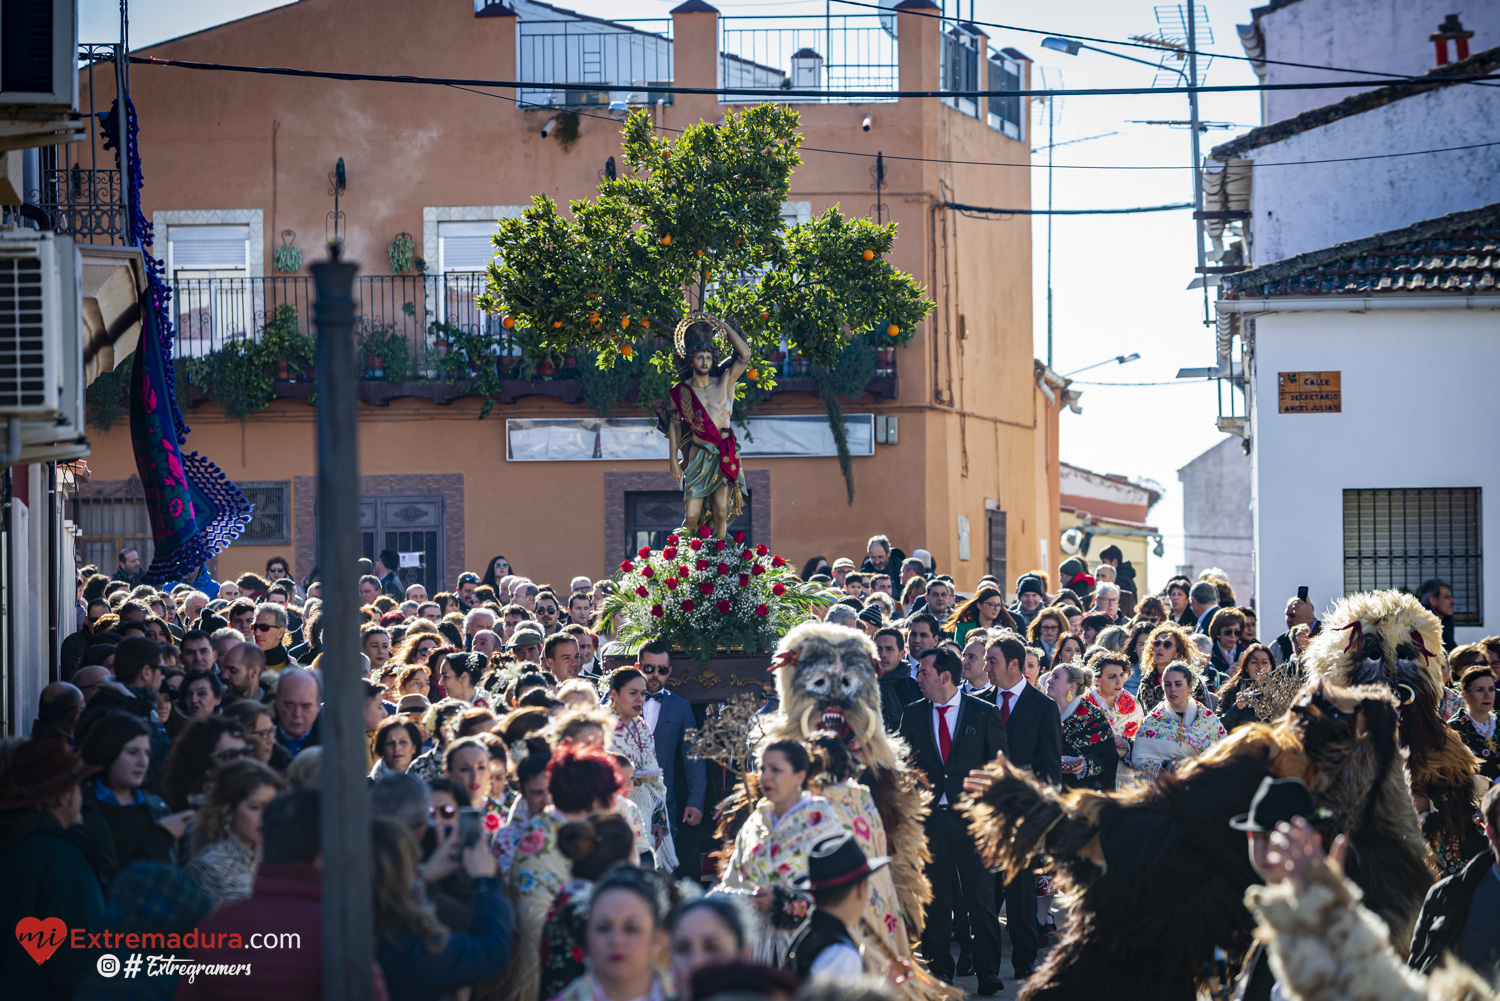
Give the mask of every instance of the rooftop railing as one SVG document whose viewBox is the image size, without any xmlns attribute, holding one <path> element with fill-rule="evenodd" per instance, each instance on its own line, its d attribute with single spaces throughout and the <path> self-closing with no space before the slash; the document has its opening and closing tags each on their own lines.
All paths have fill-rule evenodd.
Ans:
<svg viewBox="0 0 1500 1001">
<path fill-rule="evenodd" d="M 807 90 L 851 91 L 896 90 L 899 68 L 894 16 L 810 16 L 753 16 L 720 18 L 719 86 L 729 88 L 737 86 Z M 753 103 L 776 98 L 728 93 L 721 96 L 721 103 L 734 104 Z M 872 100 L 867 97 L 841 98 L 833 95 L 820 100 L 827 102 Z M 809 104 L 819 99 L 789 96 L 784 100 Z"/>
</svg>

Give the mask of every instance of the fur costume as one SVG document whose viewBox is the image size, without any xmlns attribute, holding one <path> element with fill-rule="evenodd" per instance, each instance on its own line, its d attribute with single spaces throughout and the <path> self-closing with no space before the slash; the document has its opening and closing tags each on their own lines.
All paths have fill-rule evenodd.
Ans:
<svg viewBox="0 0 1500 1001">
<path fill-rule="evenodd" d="M 925 869 L 929 856 L 924 826 L 930 798 L 924 778 L 907 767 L 905 742 L 885 732 L 875 665 L 877 653 L 873 642 L 859 631 L 814 620 L 794 626 L 778 644 L 775 664 L 779 711 L 763 719 L 757 748 L 783 738 L 804 741 L 821 729 L 840 735 L 864 771 L 857 777 L 870 791 L 884 827 L 892 859 L 889 868 L 899 909 L 910 941 L 918 941 L 932 893 Z M 717 835 L 724 845 L 733 845 L 739 829 L 760 798 L 755 774 L 748 771 L 735 791 L 719 808 Z M 922 971 L 909 984 L 930 998 L 944 996 L 943 985 Z"/>
<path fill-rule="evenodd" d="M 1408 771 L 1413 795 L 1425 796 L 1432 805 L 1421 825 L 1423 833 L 1445 872 L 1457 871 L 1485 845 L 1473 820 L 1484 783 L 1476 783 L 1477 760 L 1441 717 L 1443 649 L 1440 621 L 1413 597 L 1393 590 L 1353 594 L 1339 600 L 1300 660 L 1311 682 L 1322 680 L 1338 685 L 1385 684 L 1400 698 L 1400 739 L 1409 754 Z"/>
<path fill-rule="evenodd" d="M 1231 818 L 1246 811 L 1264 777 L 1297 777 L 1307 784 L 1316 803 L 1332 816 L 1317 825 L 1326 835 L 1347 834 L 1351 873 L 1404 948 L 1432 877 L 1405 780 L 1395 701 L 1383 686 L 1343 689 L 1322 683 L 1304 693 L 1277 727 L 1248 723 L 1198 757 L 1147 785 L 1107 794 L 1080 790 L 1062 793 L 1001 761 L 987 767 L 991 785 L 964 798 L 981 855 L 989 866 L 1017 870 L 1039 855 L 1060 876 L 1060 891 L 1079 895 L 1061 941 L 1021 992 L 1022 999 L 1094 999 L 1107 983 L 1110 997 L 1130 1001 L 1193 1001 L 1218 948 L 1224 948 L 1237 966 L 1251 942 L 1252 921 L 1243 904 L 1244 892 L 1258 879 L 1249 862 L 1244 834 L 1228 827 Z"/>
<path fill-rule="evenodd" d="M 1257 919 L 1256 938 L 1268 947 L 1271 967 L 1282 992 L 1297 1001 L 1490 1001 L 1492 993 L 1473 971 L 1454 961 L 1427 977 L 1408 967 L 1390 944 L 1386 923 L 1361 903 L 1362 893 L 1329 862 L 1320 860 L 1309 865 L 1301 882 L 1286 881 L 1270 886 L 1252 886 L 1246 895 L 1246 904 Z"/>
</svg>

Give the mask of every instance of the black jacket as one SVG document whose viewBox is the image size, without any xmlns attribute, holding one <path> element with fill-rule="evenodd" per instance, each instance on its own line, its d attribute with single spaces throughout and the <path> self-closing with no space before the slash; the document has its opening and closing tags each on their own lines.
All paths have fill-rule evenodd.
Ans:
<svg viewBox="0 0 1500 1001">
<path fill-rule="evenodd" d="M 1061 759 L 1061 715 L 1056 703 L 1050 698 L 1028 684 L 1012 707 L 1008 721 L 1004 725 L 1008 746 L 1008 760 L 1016 766 L 1029 769 L 1040 780 L 1059 786 L 1062 782 Z"/>
<path fill-rule="evenodd" d="M 1128 591 L 1138 596 L 1138 589 L 1136 581 L 1136 573 L 1130 561 L 1122 561 L 1116 568 L 1116 584 L 1123 591 Z"/>
<path fill-rule="evenodd" d="M 876 569 L 871 559 L 867 556 L 860 568 L 860 572 L 866 574 L 883 574 L 891 578 L 893 593 L 899 597 L 901 566 L 907 556 L 901 549 L 891 548 L 885 570 L 881 571 Z"/>
<path fill-rule="evenodd" d="M 1008 753 L 1007 735 L 994 705 L 964 694 L 960 700 L 957 720 L 950 721 L 952 740 L 946 764 L 942 759 L 933 720 L 933 704 L 923 697 L 905 707 L 899 731 L 910 747 L 912 762 L 926 774 L 933 788 L 934 805 L 946 794 L 949 806 L 956 806 L 963 793 L 963 781 L 970 771 L 984 767 L 1000 754 Z M 1060 770 L 1060 755 L 1057 764 Z"/>
<path fill-rule="evenodd" d="M 788 969 L 804 982 L 811 976 L 812 966 L 820 954 L 829 947 L 843 942 L 854 948 L 858 947 L 846 926 L 836 918 L 821 909 L 814 908 L 795 932 L 790 942 L 789 951 L 785 962 Z"/>
<path fill-rule="evenodd" d="M 1464 933 L 1471 904 L 1476 891 L 1495 863 L 1495 856 L 1487 849 L 1470 861 L 1462 871 L 1438 881 L 1430 889 L 1424 901 L 1414 929 L 1408 965 L 1422 973 L 1429 973 L 1459 941 Z"/>
<path fill-rule="evenodd" d="M 96 794 L 96 782 L 91 779 L 84 782 L 81 821 L 82 831 L 107 856 L 109 868 L 102 874 L 111 883 L 118 872 L 139 861 L 154 861 L 170 864 L 177 864 L 176 840 L 168 830 L 156 822 L 172 812 L 164 800 L 150 793 L 144 794 L 144 803 L 124 806 L 98 801 Z"/>
<path fill-rule="evenodd" d="M 899 732 L 905 707 L 921 697 L 920 689 L 905 667 L 898 665 L 893 671 L 880 677 L 878 683 L 883 721 L 887 734 L 895 734 Z"/>
</svg>

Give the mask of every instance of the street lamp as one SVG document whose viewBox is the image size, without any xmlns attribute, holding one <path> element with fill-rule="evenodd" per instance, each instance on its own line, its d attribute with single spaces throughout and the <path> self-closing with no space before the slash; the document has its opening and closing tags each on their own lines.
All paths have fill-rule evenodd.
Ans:
<svg viewBox="0 0 1500 1001">
<path fill-rule="evenodd" d="M 1097 363 L 1092 364 L 1063 375 L 1062 378 L 1068 378 L 1086 371 L 1109 364 L 1125 364 L 1137 360 L 1141 357 L 1139 353 L 1132 353 L 1127 355 L 1123 354 Z"/>
<path fill-rule="evenodd" d="M 1046 37 L 1041 43 L 1042 47 L 1076 57 L 1080 50 L 1087 50 L 1150 66 L 1155 69 L 1161 68 L 1158 63 L 1145 60 L 1089 45 L 1072 39 L 1057 37 Z M 1185 78 L 1181 69 L 1168 66 L 1181 77 Z"/>
</svg>

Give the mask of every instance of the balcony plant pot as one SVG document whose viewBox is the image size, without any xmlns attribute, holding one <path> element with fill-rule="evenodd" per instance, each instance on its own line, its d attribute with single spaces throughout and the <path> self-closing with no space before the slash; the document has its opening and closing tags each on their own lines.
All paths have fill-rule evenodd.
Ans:
<svg viewBox="0 0 1500 1001">
<path fill-rule="evenodd" d="M 290 365 L 288 361 L 278 361 L 276 367 L 276 381 L 286 382 L 291 380 Z"/>
<path fill-rule="evenodd" d="M 556 373 L 556 366 L 551 358 L 542 358 L 537 365 L 536 374 L 539 379 L 549 380 L 555 377 Z"/>
</svg>

